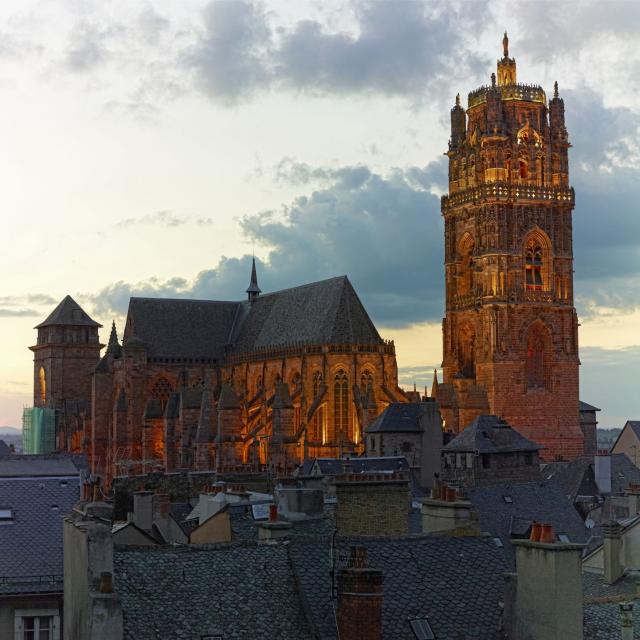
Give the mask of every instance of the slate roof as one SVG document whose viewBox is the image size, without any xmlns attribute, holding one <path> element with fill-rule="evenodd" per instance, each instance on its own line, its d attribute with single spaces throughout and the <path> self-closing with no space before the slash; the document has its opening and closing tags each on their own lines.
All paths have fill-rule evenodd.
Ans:
<svg viewBox="0 0 640 640">
<path fill-rule="evenodd" d="M 640 469 L 636 467 L 626 454 L 622 453 L 611 454 L 611 482 L 613 494 L 621 494 L 628 488 L 629 484 L 640 484 Z"/>
<path fill-rule="evenodd" d="M 538 451 L 541 446 L 529 440 L 496 416 L 492 415 L 480 415 L 468 427 L 442 448 L 446 451 L 478 452 L 483 453 L 498 453 L 520 451 Z"/>
<path fill-rule="evenodd" d="M 62 517 L 70 512 L 80 497 L 80 483 L 78 476 L 74 477 L 42 478 L 0 478 L 0 507 L 12 509 L 14 519 L 9 523 L 0 525 L 0 593 L 53 592 L 62 592 L 63 558 L 62 529 Z"/>
<path fill-rule="evenodd" d="M 90 318 L 88 315 L 70 295 L 67 295 L 56 307 L 46 319 L 35 327 L 36 329 L 51 326 L 57 326 L 61 325 L 70 326 L 84 326 L 101 327 L 101 325 Z"/>
<path fill-rule="evenodd" d="M 556 462 L 550 463 L 543 468 L 542 472 L 542 476 L 544 480 L 563 489 L 566 495 L 574 502 L 578 496 L 595 496 L 600 494 L 595 479 L 593 464 L 593 457 L 581 456 L 569 462 Z"/>
<path fill-rule="evenodd" d="M 634 601 L 636 593 L 636 580 L 627 574 L 610 586 L 605 583 L 602 574 L 583 572 L 584 607 L 583 612 L 583 628 L 585 640 L 619 640 L 621 636 L 621 624 L 618 600 Z M 633 638 L 640 637 L 640 618 L 637 614 L 638 602 L 634 602 L 634 629 Z"/>
<path fill-rule="evenodd" d="M 244 303 L 249 312 L 234 333 L 234 351 L 240 352 L 293 343 L 340 344 L 375 344 L 383 342 L 347 277 L 340 276 L 329 279 L 259 296 L 251 305 Z"/>
<path fill-rule="evenodd" d="M 580 400 L 579 403 L 579 411 L 600 411 L 602 410 L 598 408 L 585 402 Z"/>
<path fill-rule="evenodd" d="M 132 297 L 130 301 L 124 338 L 125 346 L 128 339 L 134 336 L 145 344 L 148 356 L 152 358 L 185 358 L 218 360 L 223 357 L 225 347 L 228 343 L 232 326 L 240 303 L 199 300 L 147 298 Z"/>
<path fill-rule="evenodd" d="M 520 535 L 529 528 L 525 525 L 533 520 L 552 524 L 557 534 L 566 534 L 572 543 L 586 543 L 591 535 L 574 506 L 561 487 L 539 483 L 526 483 L 528 484 L 498 485 L 476 488 L 469 491 L 469 498 L 478 516 L 481 529 L 494 537 L 500 538 L 504 546 L 504 552 L 508 562 L 513 565 L 515 560 L 513 548 L 510 542 L 512 533 Z M 511 498 L 511 502 L 505 501 L 504 496 Z"/>
<path fill-rule="evenodd" d="M 457 640 L 461 638 L 483 640 L 496 640 L 502 637 L 498 629 L 499 609 L 498 602 L 502 598 L 505 566 L 502 554 L 490 538 L 482 537 L 455 538 L 441 537 L 370 538 L 337 538 L 337 558 L 348 556 L 350 545 L 359 544 L 368 549 L 368 566 L 384 571 L 382 620 L 384 640 L 416 640 L 407 623 L 407 618 L 427 615 L 438 640 Z M 300 585 L 301 593 L 310 612 L 315 629 L 322 640 L 337 640 L 331 595 L 330 566 L 330 542 L 291 541 L 291 560 Z"/>
<path fill-rule="evenodd" d="M 10 447 L 2 440 L 0 438 L 0 456 L 5 456 L 10 455 L 11 451 Z"/>
<path fill-rule="evenodd" d="M 423 428 L 420 423 L 420 419 L 424 411 L 424 406 L 420 403 L 391 403 L 385 409 L 365 430 L 367 433 L 390 432 L 422 432 Z"/>
<path fill-rule="evenodd" d="M 226 640 L 258 638 L 277 638 L 283 640 L 295 640 L 312 637 L 292 577 L 287 545 L 258 545 L 254 543 L 232 543 L 224 546 L 198 547 L 152 547 L 142 550 L 116 548 L 114 552 L 115 587 L 121 598 L 124 620 L 124 640 L 191 640 L 206 634 L 219 635 Z"/>
<path fill-rule="evenodd" d="M 365 472 L 391 473 L 397 471 L 408 471 L 410 468 L 407 459 L 403 456 L 390 456 L 388 457 L 366 457 L 348 458 L 317 458 L 305 460 L 302 465 L 298 474 L 300 476 L 309 475 L 316 461 L 322 474 L 326 476 L 343 475 L 346 471 L 345 465 L 348 465 L 349 473 L 367 473 Z"/>
<path fill-rule="evenodd" d="M 82 456 L 73 456 L 61 454 L 23 455 L 13 454 L 0 458 L 0 478 L 18 477 L 79 476 L 82 469 L 86 469 L 86 459 Z"/>
<path fill-rule="evenodd" d="M 241 353 L 293 343 L 336 344 L 377 344 L 383 342 L 347 277 L 342 276 L 262 295 L 251 302 L 219 301 L 131 297 L 123 343 L 130 346 L 133 341 L 146 348 L 149 358 L 168 358 L 220 360 L 228 353 Z"/>
</svg>

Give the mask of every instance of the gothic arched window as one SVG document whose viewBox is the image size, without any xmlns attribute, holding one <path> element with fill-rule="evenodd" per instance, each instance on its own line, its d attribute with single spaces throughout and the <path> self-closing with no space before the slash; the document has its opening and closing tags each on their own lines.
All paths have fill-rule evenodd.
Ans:
<svg viewBox="0 0 640 640">
<path fill-rule="evenodd" d="M 159 399 L 164 410 L 169 397 L 173 391 L 173 388 L 171 384 L 168 379 L 163 376 L 159 377 L 151 389 L 151 397 Z"/>
<path fill-rule="evenodd" d="M 324 445 L 327 440 L 325 413 L 325 405 L 321 404 L 316 410 L 312 417 L 311 426 L 311 440 L 317 442 L 321 441 Z M 313 396 L 314 402 L 320 392 L 322 384 L 322 375 L 320 372 L 316 372 L 313 376 L 312 380 Z"/>
<path fill-rule="evenodd" d="M 41 366 L 39 370 L 39 386 L 40 400 L 43 404 L 46 403 L 47 394 L 46 385 L 46 373 L 44 367 Z"/>
<path fill-rule="evenodd" d="M 335 432 L 339 440 L 343 440 L 348 437 L 349 425 L 349 385 L 347 376 L 344 370 L 340 369 L 335 375 L 334 380 L 334 422 Z"/>
<path fill-rule="evenodd" d="M 462 239 L 459 246 L 460 265 L 459 272 L 459 276 L 457 290 L 459 294 L 465 294 L 471 292 L 473 285 L 473 255 L 475 244 L 471 235 L 467 233 Z"/>
<path fill-rule="evenodd" d="M 371 387 L 373 390 L 373 382 L 374 384 L 373 376 L 371 372 L 366 370 L 361 373 L 360 386 L 361 392 L 363 395 L 366 394 L 368 388 Z"/>
<path fill-rule="evenodd" d="M 533 290 L 541 290 L 543 286 L 542 270 L 543 266 L 543 250 L 539 243 L 534 242 L 527 243 L 525 251 L 525 283 L 526 289 Z"/>
<path fill-rule="evenodd" d="M 461 328 L 459 335 L 458 351 L 459 373 L 465 378 L 475 378 L 475 333 L 472 326 L 466 325 Z"/>
<path fill-rule="evenodd" d="M 528 169 L 527 162 L 521 159 L 519 162 L 519 178 L 522 180 L 526 180 L 528 177 Z"/>
</svg>

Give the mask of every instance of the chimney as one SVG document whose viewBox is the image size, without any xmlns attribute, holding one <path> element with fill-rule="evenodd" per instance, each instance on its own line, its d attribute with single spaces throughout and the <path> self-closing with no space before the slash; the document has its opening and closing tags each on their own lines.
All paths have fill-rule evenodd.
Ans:
<svg viewBox="0 0 640 640">
<path fill-rule="evenodd" d="M 619 609 L 621 621 L 621 640 L 633 640 L 634 636 L 633 621 L 633 603 L 629 602 L 619 604 Z"/>
<path fill-rule="evenodd" d="M 640 484 L 631 483 L 628 488 L 627 494 L 629 517 L 635 517 L 640 511 Z"/>
<path fill-rule="evenodd" d="M 383 571 L 367 567 L 367 548 L 359 546 L 352 546 L 350 552 L 347 568 L 339 570 L 337 577 L 338 603 L 337 615 L 339 636 L 341 640 L 382 640 L 382 607 L 383 595 L 382 591 Z"/>
<path fill-rule="evenodd" d="M 336 510 L 336 525 L 340 536 L 367 535 L 377 536 L 402 535 L 408 534 L 409 494 L 409 481 L 407 475 L 399 472 L 390 475 L 378 474 L 346 474 L 336 477 L 335 484 L 337 501 Z"/>
<path fill-rule="evenodd" d="M 530 538 L 540 536 L 541 540 L 511 540 L 516 556 L 516 574 L 506 574 L 504 616 L 507 635 L 511 640 L 583 640 L 583 595 L 581 553 L 584 545 L 557 542 L 555 533 L 550 525 L 540 525 Z"/>
<path fill-rule="evenodd" d="M 477 518 L 470 501 L 462 497 L 456 489 L 445 485 L 438 485 L 432 488 L 431 497 L 423 499 L 421 508 L 423 533 L 450 532 L 454 531 L 461 535 L 477 535 L 479 532 Z"/>
<path fill-rule="evenodd" d="M 604 566 L 604 579 L 607 584 L 614 584 L 624 573 L 624 567 L 621 561 L 622 544 L 621 533 L 621 526 L 618 522 L 612 520 L 602 524 L 604 541 L 603 542 Z"/>
<path fill-rule="evenodd" d="M 153 523 L 153 493 L 149 491 L 138 491 L 133 494 L 134 501 L 133 522 L 136 526 L 145 531 L 151 531 Z"/>
<path fill-rule="evenodd" d="M 612 489 L 611 482 L 611 457 L 609 453 L 610 452 L 598 451 L 598 454 L 594 458 L 594 465 L 595 481 L 601 494 L 610 494 Z"/>
</svg>

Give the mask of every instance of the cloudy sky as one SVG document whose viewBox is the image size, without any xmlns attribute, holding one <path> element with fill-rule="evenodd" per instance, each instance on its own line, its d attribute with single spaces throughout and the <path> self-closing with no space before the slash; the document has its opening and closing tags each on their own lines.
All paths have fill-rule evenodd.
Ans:
<svg viewBox="0 0 640 640">
<path fill-rule="evenodd" d="M 438 197 L 446 190 L 444 157 L 452 99 L 488 82 L 501 50 L 502 31 L 508 29 L 520 81 L 541 84 L 549 92 L 556 79 L 564 98 L 571 141 L 571 179 L 578 195 L 574 221 L 576 301 L 581 320 L 581 398 L 602 408 L 601 425 L 618 427 L 628 418 L 640 418 L 637 383 L 640 373 L 640 43 L 640 4 L 634 1 L 558 2 L 428 2 L 389 0 L 170 1 L 10 0 L 0 3 L 0 145 L 2 246 L 0 266 L 0 424 L 19 425 L 22 406 L 31 401 L 33 328 L 67 292 L 108 328 L 113 317 L 120 327 L 130 294 L 236 299 L 244 297 L 252 251 L 259 261 L 260 286 L 268 291 L 347 273 L 384 336 L 396 340 L 402 384 L 425 384 L 441 358 L 440 320 L 443 313 L 442 229 Z"/>
</svg>

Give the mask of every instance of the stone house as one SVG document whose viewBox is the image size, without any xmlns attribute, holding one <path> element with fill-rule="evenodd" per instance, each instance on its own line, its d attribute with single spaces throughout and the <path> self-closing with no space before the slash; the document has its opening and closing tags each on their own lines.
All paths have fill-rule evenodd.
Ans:
<svg viewBox="0 0 640 640">
<path fill-rule="evenodd" d="M 81 487 L 81 473 L 80 462 L 67 455 L 52 454 L 40 456 L 11 455 L 0 458 L 0 638 L 62 640 L 63 581 L 62 517 L 71 511 L 80 497 Z"/>
<path fill-rule="evenodd" d="M 365 430 L 365 456 L 404 456 L 408 461 L 415 478 L 421 487 L 430 488 L 434 481 L 434 475 L 440 471 L 440 458 L 443 441 L 442 420 L 436 403 L 428 398 L 421 402 L 391 403 Z"/>
<path fill-rule="evenodd" d="M 480 415 L 468 427 L 442 448 L 442 457 L 441 478 L 445 482 L 461 487 L 469 488 L 486 485 L 509 483 L 521 483 L 539 480 L 540 474 L 539 445 L 527 439 L 498 417 L 491 415 Z"/>
</svg>

